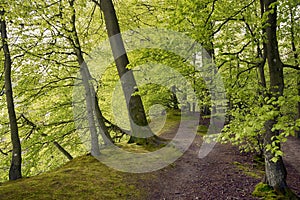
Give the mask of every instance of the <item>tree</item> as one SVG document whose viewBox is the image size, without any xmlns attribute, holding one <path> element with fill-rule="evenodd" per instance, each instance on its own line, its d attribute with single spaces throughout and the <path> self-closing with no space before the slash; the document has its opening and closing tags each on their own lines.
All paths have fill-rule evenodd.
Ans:
<svg viewBox="0 0 300 200">
<path fill-rule="evenodd" d="M 125 97 L 127 108 L 129 112 L 129 118 L 132 131 L 132 135 L 129 141 L 130 143 L 135 142 L 142 143 L 146 143 L 150 140 L 142 138 L 144 133 L 140 133 L 143 131 L 150 133 L 151 131 L 148 126 L 148 124 L 143 104 L 140 95 L 134 94 L 138 91 L 136 82 L 134 78 L 132 70 L 128 69 L 127 67 L 129 63 L 128 57 L 123 43 L 117 18 L 114 6 L 111 0 L 101 0 L 100 2 L 93 0 L 100 8 L 104 14 L 105 23 L 111 47 L 117 68 L 119 77 L 124 80 L 121 81 L 123 90 Z M 141 136 L 139 139 L 136 137 Z M 144 128 L 142 129 L 138 127 Z"/>
<path fill-rule="evenodd" d="M 267 14 L 266 41 L 267 55 L 266 55 L 268 63 L 270 80 L 270 88 L 268 93 L 269 99 L 273 98 L 276 100 L 282 96 L 283 96 L 284 88 L 283 64 L 280 58 L 278 47 L 277 32 L 277 0 L 264 0 L 260 2 L 264 8 Z M 284 194 L 286 193 L 287 187 L 286 179 L 287 173 L 281 156 L 277 156 L 278 159 L 274 160 L 275 155 L 270 151 L 272 150 L 266 148 L 264 152 L 265 160 L 265 171 L 266 173 L 265 182 L 276 190 Z M 274 140 L 279 134 L 279 130 L 272 130 L 274 126 L 277 122 L 278 115 L 271 119 L 267 120 L 265 123 L 264 146 L 267 147 L 267 145 L 271 145 Z M 276 105 L 273 111 L 280 111 L 280 106 Z M 279 149 L 281 144 L 278 144 Z"/>
<path fill-rule="evenodd" d="M 11 77 L 12 63 L 10 52 L 8 44 L 8 39 L 6 26 L 5 15 L 5 10 L 2 8 L 0 8 L 0 20 L 1 32 L 2 46 L 4 53 L 4 57 L 5 57 L 4 61 L 5 81 L 6 99 L 7 103 L 7 107 L 9 116 L 9 120 L 11 133 L 12 151 L 12 155 L 11 164 L 9 172 L 9 179 L 11 180 L 15 180 L 21 178 L 22 178 L 21 168 L 22 160 L 21 149 L 21 145 L 18 130 L 17 120 L 15 110 L 13 93 L 12 82 Z"/>
<path fill-rule="evenodd" d="M 70 0 L 69 3 L 72 11 L 71 14 L 71 22 L 72 31 L 71 29 L 72 37 L 68 37 L 70 43 L 73 47 L 77 57 L 77 61 L 80 66 L 80 72 L 85 90 L 85 96 L 89 126 L 91 137 L 91 151 L 92 155 L 96 156 L 100 155 L 99 143 L 98 139 L 97 126 L 95 120 L 95 116 L 101 130 L 100 131 L 103 137 L 104 143 L 108 144 L 112 143 L 112 140 L 105 125 L 103 116 L 98 103 L 98 99 L 93 85 L 90 83 L 92 79 L 87 65 L 85 62 L 81 48 L 75 24 L 76 22 L 76 12 L 74 6 L 74 0 Z"/>
<path fill-rule="evenodd" d="M 22 176 L 32 176 L 57 167 L 67 161 L 67 157 L 57 147 L 56 142 L 60 145 L 72 155 L 76 156 L 86 151 L 75 131 L 74 120 L 72 109 L 72 92 L 76 73 L 78 69 L 76 58 L 73 54 L 73 49 L 69 47 L 66 38 L 62 35 L 63 31 L 51 27 L 46 20 L 48 20 L 59 26 L 58 21 L 53 20 L 57 13 L 58 3 L 39 1 L 29 1 L 25 0 L 6 3 L 6 19 L 9 24 L 10 50 L 11 57 L 13 61 L 12 66 L 12 76 L 15 101 L 15 106 L 18 123 L 18 130 L 20 138 L 22 142 Z M 0 145 L 5 154 L 12 151 L 9 142 L 9 124 L 3 112 L 4 110 L 2 102 L 1 105 L 1 141 Z M 0 161 L 3 166 L 9 162 L 10 156 L 4 156 L 2 155 Z M 8 170 L 1 167 L 1 180 L 6 180 L 7 178 L 2 171 Z M 69 20 L 69 16 L 64 18 Z"/>
<path fill-rule="evenodd" d="M 229 124 L 225 128 L 219 136 L 219 141 L 230 141 L 234 144 L 238 144 L 241 150 L 261 152 L 265 156 L 266 176 L 265 182 L 281 193 L 288 191 L 286 183 L 286 171 L 282 159 L 283 152 L 280 149 L 280 143 L 286 141 L 286 137 L 295 129 L 295 121 L 285 109 L 295 102 L 289 98 L 292 92 L 295 96 L 294 89 L 285 87 L 284 82 L 284 67 L 286 67 L 281 60 L 280 55 L 283 55 L 279 48 L 278 41 L 285 46 L 290 45 L 290 41 L 286 42 L 282 36 L 278 40 L 277 35 L 281 35 L 282 31 L 277 29 L 277 26 L 286 26 L 285 21 L 285 16 L 282 16 L 278 22 L 277 9 L 279 2 L 275 1 L 263 1 L 246 1 L 242 4 L 236 5 L 234 1 L 227 5 L 214 0 L 214 6 L 215 10 L 211 12 L 211 18 L 215 21 L 214 30 L 215 35 L 214 42 L 216 49 L 215 61 L 226 81 L 228 96 L 230 96 L 231 108 L 229 112 L 230 118 Z M 288 77 L 285 81 L 294 81 L 297 79 Z M 232 9 L 228 9 L 229 4 Z M 280 12 L 283 13 L 282 6 Z M 268 74 L 266 67 L 268 67 Z"/>
</svg>

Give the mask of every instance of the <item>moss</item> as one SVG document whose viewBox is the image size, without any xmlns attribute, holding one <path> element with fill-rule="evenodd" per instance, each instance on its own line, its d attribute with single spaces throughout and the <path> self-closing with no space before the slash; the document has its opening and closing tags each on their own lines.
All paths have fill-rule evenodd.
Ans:
<svg viewBox="0 0 300 200">
<path fill-rule="evenodd" d="M 74 159 L 58 169 L 36 176 L 22 179 L 15 181 L 10 181 L 0 184 L 0 199 L 12 200 L 27 199 L 57 199 L 61 200 L 68 199 L 74 199 L 78 200 L 82 199 L 86 200 L 90 199 L 95 200 L 100 199 L 144 199 L 146 195 L 146 189 L 137 188 L 140 181 L 154 179 L 153 175 L 149 174 L 138 176 L 132 174 L 119 172 L 108 167 L 90 155 L 86 155 Z M 144 146 L 133 144 L 127 144 L 126 142 L 122 142 L 117 145 L 126 151 L 144 153 L 157 150 L 165 146 L 165 144 Z M 160 134 L 164 134 L 177 129 L 180 122 L 181 116 L 168 116 L 168 117 L 165 125 L 159 133 Z M 169 157 L 181 155 L 182 154 L 171 146 L 166 149 L 166 158 L 161 159 L 168 159 Z M 109 154 L 113 160 L 115 157 L 110 154 L 111 149 L 107 148 L 102 150 L 102 154 Z M 171 163 L 170 167 L 175 167 L 175 165 Z"/>
<path fill-rule="evenodd" d="M 262 179 L 263 175 L 264 175 L 264 171 L 263 170 L 256 167 L 250 164 L 244 163 L 246 164 L 242 164 L 238 162 L 233 162 L 233 164 L 237 166 L 238 169 L 242 171 L 245 175 L 252 177 L 256 179 Z"/>
<path fill-rule="evenodd" d="M 10 181 L 3 183 L 0 187 L 0 199 L 14 200 L 23 199 L 100 199 L 141 199 L 141 195 L 142 191 L 139 191 L 134 184 L 127 184 L 127 179 L 131 179 L 124 173 L 118 172 L 109 168 L 91 156 L 83 156 L 75 159 L 55 171 L 49 172 L 36 176 L 28 178 L 24 178 L 16 181 Z"/>
<path fill-rule="evenodd" d="M 265 184 L 261 182 L 259 183 L 255 186 L 254 192 L 253 190 L 252 195 L 258 197 L 263 197 L 264 199 L 271 198 L 276 198 L 276 195 L 272 188 L 266 184 Z"/>
<path fill-rule="evenodd" d="M 252 194 L 253 196 L 260 197 L 265 200 L 299 200 L 299 197 L 298 197 L 290 190 L 288 188 L 285 195 L 280 195 L 276 193 L 273 189 L 273 188 L 268 185 L 264 183 L 261 182 L 257 184 Z"/>
</svg>

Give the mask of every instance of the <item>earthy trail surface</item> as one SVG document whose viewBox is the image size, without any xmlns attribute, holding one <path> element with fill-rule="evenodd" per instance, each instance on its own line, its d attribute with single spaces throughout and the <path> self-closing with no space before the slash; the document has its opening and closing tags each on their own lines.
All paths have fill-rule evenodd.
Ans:
<svg viewBox="0 0 300 200">
<path fill-rule="evenodd" d="M 210 153 L 202 159 L 197 158 L 200 147 L 203 142 L 201 136 L 196 136 L 190 148 L 176 162 L 165 168 L 155 172 L 152 172 L 153 178 L 146 181 L 141 181 L 141 185 L 149 194 L 147 199 L 160 200 L 185 200 L 202 199 L 206 200 L 221 199 L 259 199 L 251 195 L 256 184 L 261 181 L 262 174 L 256 178 L 245 174 L 245 170 L 238 166 L 247 166 L 251 169 L 255 169 L 255 164 L 253 161 L 253 154 L 246 153 L 240 154 L 238 148 L 227 144 L 216 144 Z M 300 195 L 300 143 L 299 139 L 291 137 L 285 145 L 284 143 L 285 161 L 288 173 L 288 184 L 293 191 Z M 165 133 L 164 137 L 169 139 L 173 138 L 176 131 Z M 182 131 L 191 131 L 189 127 L 185 127 Z M 236 164 L 241 163 L 241 165 Z"/>
</svg>

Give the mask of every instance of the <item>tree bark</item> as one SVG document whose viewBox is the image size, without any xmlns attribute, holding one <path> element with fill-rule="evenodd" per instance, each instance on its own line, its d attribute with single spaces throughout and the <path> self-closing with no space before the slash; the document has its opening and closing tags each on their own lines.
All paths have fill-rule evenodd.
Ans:
<svg viewBox="0 0 300 200">
<path fill-rule="evenodd" d="M 21 167 L 22 160 L 21 149 L 21 145 L 19 136 L 16 116 L 15 111 L 13 95 L 11 76 L 12 61 L 11 60 L 9 48 L 7 41 L 8 41 L 6 26 L 6 23 L 4 17 L 4 10 L 0 10 L 1 37 L 2 39 L 2 47 L 4 52 L 5 60 L 4 58 L 5 81 L 6 99 L 9 118 L 10 128 L 11 132 L 12 152 L 12 157 L 11 164 L 9 172 L 9 179 L 11 180 L 15 180 L 21 178 L 22 178 Z"/>
<path fill-rule="evenodd" d="M 283 95 L 284 86 L 283 71 L 283 64 L 280 58 L 278 48 L 278 43 L 276 34 L 277 28 L 277 8 L 275 4 L 278 0 L 264 0 L 260 2 L 263 3 L 266 13 L 268 13 L 267 19 L 267 23 L 266 32 L 267 38 L 266 45 L 267 49 L 266 51 L 267 55 L 266 55 L 268 63 L 269 70 L 270 82 L 269 97 L 273 97 L 277 98 Z M 265 178 L 265 182 L 269 185 L 275 189 L 278 193 L 285 194 L 288 188 L 287 186 L 286 179 L 287 173 L 281 155 L 276 163 L 271 160 L 275 155 L 269 151 L 265 149 L 264 153 L 265 159 L 265 172 L 266 174 Z M 278 116 L 273 119 L 269 120 L 265 123 L 265 127 L 264 144 L 265 146 L 272 143 L 272 137 L 279 135 L 279 131 L 272 131 L 273 126 L 277 123 Z M 278 111 L 281 109 L 277 105 L 274 109 Z M 280 149 L 280 143 L 279 146 Z"/>
<path fill-rule="evenodd" d="M 76 14 L 74 6 L 74 0 L 70 0 L 69 3 L 72 10 L 71 23 L 72 27 L 72 31 L 73 37 L 69 38 L 70 42 L 74 49 L 77 57 L 77 61 L 80 66 L 80 72 L 85 90 L 85 98 L 87 110 L 87 114 L 90 132 L 91 138 L 91 154 L 94 156 L 100 156 L 99 138 L 98 137 L 97 127 L 96 123 L 101 128 L 100 132 L 102 136 L 104 143 L 108 145 L 112 144 L 112 140 L 104 123 L 104 118 L 101 111 L 98 103 L 98 99 L 93 85 L 90 83 L 92 79 L 87 65 L 85 62 L 81 48 L 79 38 L 77 32 L 75 22 L 76 24 Z M 96 117 L 96 122 L 95 119 L 95 115 Z"/>
<path fill-rule="evenodd" d="M 95 112 L 97 120 L 98 125 L 101 129 L 103 132 L 102 138 L 104 142 L 106 145 L 110 145 L 113 144 L 113 140 L 110 135 L 108 129 L 105 124 L 106 119 L 104 117 L 101 111 L 99 104 L 97 95 L 95 95 Z"/>
<path fill-rule="evenodd" d="M 105 23 L 113 54 L 116 66 L 117 66 L 118 74 L 121 80 L 123 91 L 125 97 L 127 108 L 129 112 L 129 115 L 132 132 L 132 135 L 128 143 L 135 142 L 142 143 L 147 143 L 147 139 L 142 135 L 140 127 L 144 127 L 149 134 L 151 132 L 150 128 L 147 128 L 148 124 L 145 112 L 140 95 L 131 95 L 137 92 L 137 85 L 133 75 L 133 71 L 126 68 L 129 62 L 124 45 L 121 35 L 117 17 L 115 11 L 114 6 L 111 0 L 101 0 L 100 3 L 95 0 L 93 0 L 100 8 L 104 14 Z"/>
<path fill-rule="evenodd" d="M 267 86 L 265 75 L 265 66 L 266 62 L 267 48 L 265 40 L 265 38 L 263 38 L 263 49 L 262 51 L 258 43 L 257 49 L 258 53 L 258 57 L 262 59 L 258 67 L 259 71 L 260 79 L 260 83 L 264 90 L 268 87 Z M 263 0 L 260 0 L 261 16 L 262 19 L 265 12 L 265 10 Z M 264 27 L 262 30 L 262 34 L 263 36 L 266 35 L 266 30 Z M 264 95 L 265 91 L 263 91 L 262 90 L 262 95 Z"/>
</svg>

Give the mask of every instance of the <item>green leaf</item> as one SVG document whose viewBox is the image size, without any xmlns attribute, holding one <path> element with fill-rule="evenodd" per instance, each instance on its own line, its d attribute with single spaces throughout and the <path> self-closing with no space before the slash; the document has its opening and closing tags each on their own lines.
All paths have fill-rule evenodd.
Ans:
<svg viewBox="0 0 300 200">
<path fill-rule="evenodd" d="M 270 160 L 275 163 L 278 161 L 278 157 L 274 157 Z"/>
</svg>

